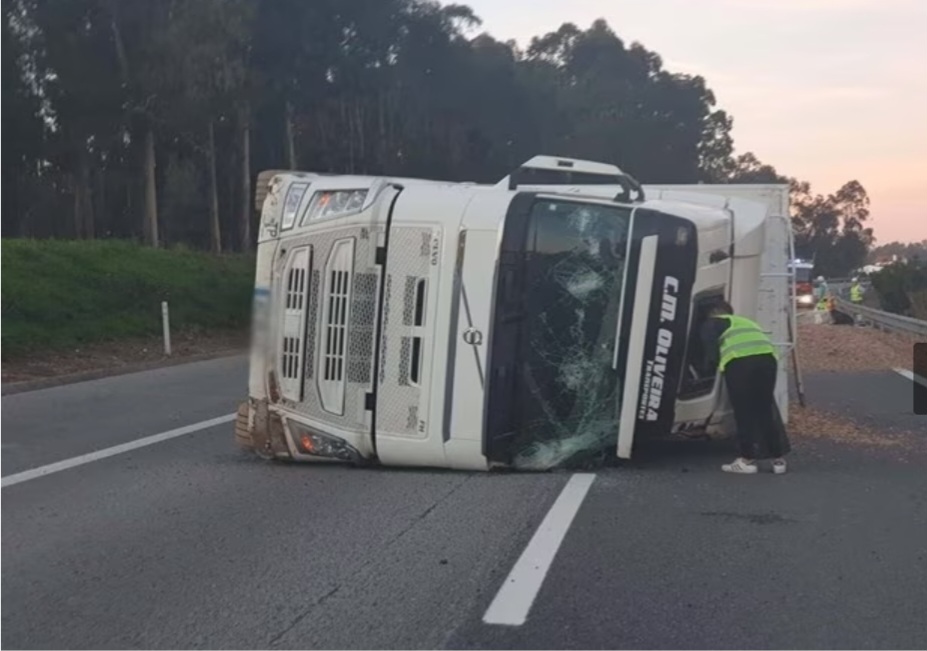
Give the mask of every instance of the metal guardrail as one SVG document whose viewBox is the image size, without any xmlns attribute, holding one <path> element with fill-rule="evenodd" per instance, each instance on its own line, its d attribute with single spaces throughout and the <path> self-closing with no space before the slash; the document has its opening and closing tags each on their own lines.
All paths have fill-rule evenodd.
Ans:
<svg viewBox="0 0 927 651">
<path fill-rule="evenodd" d="M 832 293 L 838 298 L 848 296 L 849 289 L 852 283 L 848 281 L 849 282 L 832 282 L 828 281 L 828 290 Z"/>
<path fill-rule="evenodd" d="M 927 321 L 891 313 L 865 306 L 854 304 L 841 298 L 836 298 L 836 306 L 838 310 L 854 317 L 857 323 L 868 323 L 877 328 L 889 331 L 903 333 L 920 337 L 927 339 Z"/>
</svg>

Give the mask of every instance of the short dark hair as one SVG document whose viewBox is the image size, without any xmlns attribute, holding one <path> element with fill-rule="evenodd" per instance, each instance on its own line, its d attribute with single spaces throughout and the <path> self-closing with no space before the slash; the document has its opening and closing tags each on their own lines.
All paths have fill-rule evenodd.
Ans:
<svg viewBox="0 0 927 651">
<path fill-rule="evenodd" d="M 719 298 L 712 302 L 710 309 L 710 313 L 715 314 L 731 315 L 734 311 L 731 305 L 726 300 Z"/>
</svg>

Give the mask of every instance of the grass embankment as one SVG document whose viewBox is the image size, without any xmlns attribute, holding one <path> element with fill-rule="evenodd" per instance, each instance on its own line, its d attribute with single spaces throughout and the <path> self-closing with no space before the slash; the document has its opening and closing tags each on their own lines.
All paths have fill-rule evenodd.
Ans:
<svg viewBox="0 0 927 651">
<path fill-rule="evenodd" d="M 218 256 L 184 249 L 157 250 L 126 241 L 63 241 L 2 239 L 2 356 L 5 360 L 82 345 L 156 335 L 161 332 L 160 303 L 164 300 L 169 302 L 172 332 L 228 331 L 247 328 L 254 275 L 253 256 L 235 255 Z"/>
</svg>

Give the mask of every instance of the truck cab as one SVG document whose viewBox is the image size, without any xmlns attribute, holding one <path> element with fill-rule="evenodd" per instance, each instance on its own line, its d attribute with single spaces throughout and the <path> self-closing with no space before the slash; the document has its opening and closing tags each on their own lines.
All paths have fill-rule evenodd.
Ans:
<svg viewBox="0 0 927 651">
<path fill-rule="evenodd" d="M 642 186 L 613 165 L 553 157 L 535 157 L 493 187 L 401 178 L 282 173 L 272 176 L 263 202 L 255 285 L 255 324 L 248 398 L 239 411 L 236 431 L 240 442 L 265 456 L 310 461 L 335 460 L 487 470 L 499 466 L 544 470 L 585 454 L 611 449 L 621 458 L 631 458 L 635 439 L 722 428 L 729 411 L 716 370 L 705 367 L 695 333 L 712 299 L 727 298 L 741 314 L 756 315 L 777 300 L 789 303 L 786 287 L 787 236 L 773 227 L 777 245 L 768 250 L 775 209 L 768 201 L 714 194 L 688 186 Z M 774 259 L 783 273 L 764 273 L 765 258 Z M 776 318 L 768 326 L 778 336 Z M 764 281 L 770 297 L 762 299 Z"/>
</svg>

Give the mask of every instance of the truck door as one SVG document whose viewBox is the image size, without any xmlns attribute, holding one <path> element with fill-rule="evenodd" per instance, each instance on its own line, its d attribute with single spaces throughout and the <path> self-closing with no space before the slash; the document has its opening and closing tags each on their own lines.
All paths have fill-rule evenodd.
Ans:
<svg viewBox="0 0 927 651">
<path fill-rule="evenodd" d="M 410 184 L 391 203 L 385 222 L 388 235 L 381 247 L 381 282 L 376 341 L 372 425 L 377 456 L 382 464 L 445 465 L 444 419 L 438 407 L 432 414 L 432 402 L 445 394 L 452 325 L 449 321 L 454 292 L 453 276 L 459 224 L 472 195 L 453 188 Z"/>
<path fill-rule="evenodd" d="M 392 224 L 389 233 L 380 318 L 379 350 L 377 363 L 375 429 L 378 442 L 386 437 L 426 438 L 428 429 L 428 399 L 430 395 L 432 350 L 434 345 L 435 302 L 439 280 L 439 261 L 442 245 L 442 230 L 440 226 L 429 224 Z"/>
<path fill-rule="evenodd" d="M 697 265 L 698 244 L 696 228 L 688 220 L 641 206 L 635 209 L 632 220 L 632 238 L 619 327 L 619 342 L 616 348 L 616 367 L 623 370 L 624 382 L 619 403 L 617 447 L 617 457 L 630 459 L 635 440 L 668 434 L 672 429 L 686 346 L 690 303 Z"/>
</svg>

